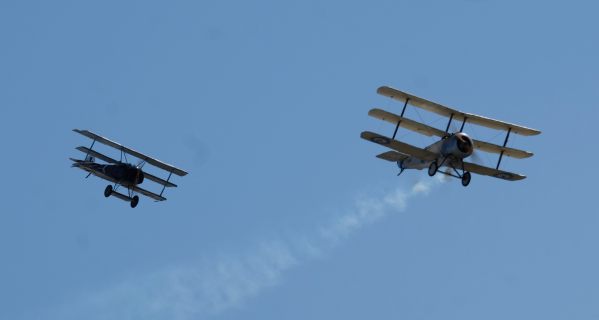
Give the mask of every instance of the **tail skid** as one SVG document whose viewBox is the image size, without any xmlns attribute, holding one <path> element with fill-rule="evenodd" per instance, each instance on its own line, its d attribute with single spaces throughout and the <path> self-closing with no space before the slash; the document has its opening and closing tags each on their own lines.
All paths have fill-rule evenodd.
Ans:
<svg viewBox="0 0 599 320">
<path fill-rule="evenodd" d="M 397 160 L 397 164 L 400 170 L 400 172 L 396 175 L 399 176 L 404 172 L 405 168 L 403 166 L 403 160 L 399 160 L 398 162 Z"/>
</svg>

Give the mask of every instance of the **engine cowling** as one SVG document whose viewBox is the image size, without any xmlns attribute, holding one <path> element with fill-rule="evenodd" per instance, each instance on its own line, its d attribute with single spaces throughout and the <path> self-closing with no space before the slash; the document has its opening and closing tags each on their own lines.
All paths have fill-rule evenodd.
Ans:
<svg viewBox="0 0 599 320">
<path fill-rule="evenodd" d="M 142 170 L 137 168 L 138 172 L 136 179 L 136 183 L 138 184 L 142 184 L 144 180 L 144 174 Z"/>
<path fill-rule="evenodd" d="M 471 138 L 467 134 L 460 132 L 453 134 L 446 138 L 441 148 L 441 152 L 445 157 L 449 156 L 453 156 L 461 159 L 469 157 L 473 152 L 473 142 Z"/>
</svg>

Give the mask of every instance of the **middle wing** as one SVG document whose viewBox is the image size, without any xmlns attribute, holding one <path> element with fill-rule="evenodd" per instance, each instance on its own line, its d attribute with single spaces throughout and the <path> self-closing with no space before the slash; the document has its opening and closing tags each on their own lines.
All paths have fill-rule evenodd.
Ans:
<svg viewBox="0 0 599 320">
<path fill-rule="evenodd" d="M 378 87 L 377 93 L 403 102 L 409 101 L 409 104 L 434 113 L 447 117 L 451 117 L 455 120 L 461 121 L 466 120 L 470 123 L 494 129 L 507 131 L 510 130 L 514 133 L 527 136 L 540 134 L 541 132 L 537 130 L 518 125 L 485 117 L 460 111 L 456 109 L 447 107 L 437 103 L 433 102 L 387 86 Z"/>
<path fill-rule="evenodd" d="M 437 159 L 438 155 L 430 151 L 413 146 L 372 132 L 366 131 L 361 133 L 361 137 L 366 140 L 382 145 L 397 151 L 404 154 L 418 158 L 423 160 L 430 161 Z"/>
<path fill-rule="evenodd" d="M 412 131 L 428 136 L 435 136 L 442 137 L 447 134 L 443 131 L 438 129 L 415 121 L 392 113 L 378 108 L 373 108 L 367 114 L 371 116 L 380 120 L 386 121 L 390 123 L 395 125 L 399 122 L 401 127 L 405 128 Z"/>
<path fill-rule="evenodd" d="M 373 117 L 390 123 L 395 125 L 399 122 L 401 127 L 425 135 L 443 137 L 447 135 L 447 132 L 441 130 L 392 113 L 378 108 L 375 108 L 370 110 L 368 114 Z M 487 142 L 472 139 L 474 148 L 487 152 L 499 154 L 503 152 L 505 156 L 521 159 L 531 157 L 533 153 L 526 151 L 508 147 L 505 147 Z"/>
<path fill-rule="evenodd" d="M 502 146 L 478 140 L 472 139 L 474 148 L 483 151 L 491 153 L 501 154 L 503 151 L 503 155 L 519 159 L 527 158 L 533 156 L 533 153 L 526 151 L 518 149 L 507 147 L 502 147 Z"/>
<path fill-rule="evenodd" d="M 83 146 L 76 147 L 76 149 L 86 154 L 90 155 L 107 163 L 114 164 L 118 163 L 118 161 L 96 151 Z M 151 174 L 147 172 L 144 172 L 144 178 L 165 186 L 168 187 L 177 187 L 177 185 L 169 181 L 162 179 Z"/>
</svg>

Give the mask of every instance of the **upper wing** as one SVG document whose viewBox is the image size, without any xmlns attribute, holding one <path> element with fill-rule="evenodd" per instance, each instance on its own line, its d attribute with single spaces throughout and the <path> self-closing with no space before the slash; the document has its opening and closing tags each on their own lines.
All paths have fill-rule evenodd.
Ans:
<svg viewBox="0 0 599 320">
<path fill-rule="evenodd" d="M 510 181 L 514 181 L 521 180 L 526 178 L 526 176 L 521 175 L 514 173 L 504 171 L 482 166 L 472 163 L 464 162 L 464 170 L 470 172 L 502 179 Z"/>
<path fill-rule="evenodd" d="M 449 117 L 453 115 L 453 119 L 460 121 L 467 120 L 467 123 L 471 123 L 499 130 L 510 130 L 514 133 L 527 136 L 540 134 L 541 132 L 537 130 L 514 124 L 492 119 L 477 115 L 463 112 L 456 109 L 450 108 L 439 104 L 386 86 L 379 87 L 376 93 L 404 102 L 409 99 L 409 104 L 438 114 L 444 116 Z"/>
<path fill-rule="evenodd" d="M 102 143 L 124 152 L 140 159 L 146 162 L 159 168 L 178 175 L 183 176 L 188 173 L 173 166 L 153 158 L 134 150 L 124 146 L 118 143 L 96 134 L 87 130 L 72 129 L 74 131 L 87 137 L 91 139 Z"/>
<path fill-rule="evenodd" d="M 393 139 L 368 131 L 361 132 L 361 137 L 366 140 L 382 145 L 395 150 L 401 153 L 418 158 L 424 160 L 431 161 L 437 159 L 438 155 L 434 153 L 427 150 L 416 147 Z"/>
</svg>

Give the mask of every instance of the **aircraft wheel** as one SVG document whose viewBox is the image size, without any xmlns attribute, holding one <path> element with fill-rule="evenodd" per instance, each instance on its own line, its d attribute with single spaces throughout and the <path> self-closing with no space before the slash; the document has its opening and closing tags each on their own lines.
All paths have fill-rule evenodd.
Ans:
<svg viewBox="0 0 599 320">
<path fill-rule="evenodd" d="M 471 180 L 471 176 L 470 172 L 465 172 L 462 177 L 462 184 L 464 187 L 468 186 Z"/>
<path fill-rule="evenodd" d="M 433 176 L 437 173 L 438 169 L 438 165 L 436 161 L 435 161 L 431 163 L 428 170 L 428 175 L 432 177 Z"/>
<path fill-rule="evenodd" d="M 131 201 L 130 204 L 131 208 L 135 208 L 137 205 L 139 201 L 139 197 L 138 196 L 134 196 Z"/>
<path fill-rule="evenodd" d="M 110 185 L 109 185 L 105 188 L 104 195 L 105 197 L 109 197 L 112 193 L 113 191 L 113 187 Z"/>
</svg>

